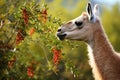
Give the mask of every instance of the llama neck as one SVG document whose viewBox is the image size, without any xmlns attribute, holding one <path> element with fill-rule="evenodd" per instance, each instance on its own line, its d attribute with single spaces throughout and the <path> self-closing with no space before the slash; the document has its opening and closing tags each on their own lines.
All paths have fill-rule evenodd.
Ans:
<svg viewBox="0 0 120 80">
<path fill-rule="evenodd" d="M 90 50 L 89 52 L 90 62 L 92 63 L 90 63 L 93 68 L 93 72 L 98 74 L 94 74 L 96 78 L 99 77 L 101 77 L 101 79 L 95 79 L 98 80 L 103 80 L 103 77 L 105 80 L 105 75 L 104 75 L 107 70 L 108 65 L 107 67 L 108 64 L 109 66 L 108 62 L 109 63 L 113 57 L 113 53 L 114 53 L 113 49 L 106 36 L 103 30 L 102 29 L 98 31 L 97 30 L 94 34 L 94 37 L 92 41 L 89 43 L 90 49 L 89 50 L 91 49 L 91 53 Z"/>
<path fill-rule="evenodd" d="M 90 44 L 89 44 L 93 51 L 94 57 L 97 57 L 98 56 L 101 55 L 101 57 L 107 56 L 107 57 L 110 56 L 111 54 L 114 54 L 112 52 L 115 52 L 113 51 L 113 47 L 111 46 L 111 44 L 107 38 L 106 34 L 104 33 L 104 31 L 101 30 L 99 30 L 94 33 L 94 37 L 93 40 L 90 42 Z M 102 53 L 100 53 L 101 51 Z M 105 53 L 104 55 L 103 53 Z M 103 55 L 103 56 L 102 56 Z"/>
</svg>

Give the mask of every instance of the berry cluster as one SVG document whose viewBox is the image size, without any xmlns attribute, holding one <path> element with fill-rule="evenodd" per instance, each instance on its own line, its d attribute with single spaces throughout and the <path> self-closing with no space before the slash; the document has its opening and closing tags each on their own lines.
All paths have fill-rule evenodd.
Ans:
<svg viewBox="0 0 120 80">
<path fill-rule="evenodd" d="M 61 58 L 61 50 L 56 49 L 56 47 L 54 47 L 52 48 L 53 56 L 53 62 L 56 67 L 58 65 Z"/>
<path fill-rule="evenodd" d="M 43 9 L 42 11 L 38 16 L 38 20 L 39 20 L 44 23 L 46 23 L 47 19 L 47 9 Z"/>
<path fill-rule="evenodd" d="M 27 69 L 27 74 L 29 77 L 33 77 L 34 76 L 33 67 L 32 66 L 28 66 Z"/>
<path fill-rule="evenodd" d="M 12 67 L 16 60 L 16 56 L 12 57 L 8 62 L 8 67 L 11 68 L 12 68 Z"/>
<path fill-rule="evenodd" d="M 26 9 L 22 9 L 22 16 L 24 20 L 24 24 L 28 24 L 29 17 Z"/>
<path fill-rule="evenodd" d="M 21 30 L 18 30 L 15 41 L 16 45 L 18 45 L 23 39 L 24 41 L 24 31 L 20 29 Z"/>
<path fill-rule="evenodd" d="M 29 31 L 29 35 L 32 36 L 35 31 L 35 28 L 33 26 Z"/>
</svg>

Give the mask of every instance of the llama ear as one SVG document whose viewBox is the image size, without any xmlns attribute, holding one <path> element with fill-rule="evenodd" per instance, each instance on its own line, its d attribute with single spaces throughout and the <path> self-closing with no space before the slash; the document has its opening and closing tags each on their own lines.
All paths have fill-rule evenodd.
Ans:
<svg viewBox="0 0 120 80">
<path fill-rule="evenodd" d="M 95 14 L 93 15 L 99 16 L 99 5 L 97 3 L 94 7 L 93 13 Z"/>
<path fill-rule="evenodd" d="M 95 18 L 92 10 L 92 6 L 90 2 L 89 2 L 87 6 L 87 12 L 89 16 L 89 20 L 93 22 L 95 22 Z"/>
<path fill-rule="evenodd" d="M 90 17 L 93 13 L 92 10 L 92 8 L 91 3 L 89 2 L 87 6 L 87 12 Z"/>
</svg>

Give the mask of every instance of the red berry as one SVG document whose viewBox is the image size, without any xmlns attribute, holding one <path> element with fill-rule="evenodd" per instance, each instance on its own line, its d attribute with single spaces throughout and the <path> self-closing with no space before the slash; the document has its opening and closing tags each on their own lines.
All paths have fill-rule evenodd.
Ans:
<svg viewBox="0 0 120 80">
<path fill-rule="evenodd" d="M 22 16 L 24 20 L 24 23 L 27 24 L 28 24 L 29 17 L 26 9 L 22 9 Z"/>
<path fill-rule="evenodd" d="M 34 76 L 33 67 L 32 66 L 28 66 L 27 69 L 27 74 L 29 77 L 33 77 Z"/>
<path fill-rule="evenodd" d="M 43 18 L 43 22 L 45 23 L 47 19 L 47 10 L 45 8 L 42 12 Z"/>
<path fill-rule="evenodd" d="M 54 47 L 52 48 L 53 56 L 53 62 L 56 67 L 59 63 L 61 56 L 61 50 L 56 49 L 56 47 Z"/>
<path fill-rule="evenodd" d="M 32 36 L 35 31 L 35 29 L 36 28 L 32 27 L 29 32 L 29 35 Z"/>
<path fill-rule="evenodd" d="M 22 30 L 20 30 L 22 29 L 18 30 L 16 37 L 15 42 L 17 45 L 23 40 L 24 40 L 24 35 Z"/>
</svg>

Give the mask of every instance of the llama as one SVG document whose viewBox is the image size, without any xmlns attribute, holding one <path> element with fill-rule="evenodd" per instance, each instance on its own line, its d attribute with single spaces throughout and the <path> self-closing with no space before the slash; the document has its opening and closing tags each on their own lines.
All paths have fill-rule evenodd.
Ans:
<svg viewBox="0 0 120 80">
<path fill-rule="evenodd" d="M 84 12 L 78 17 L 68 22 L 60 27 L 57 32 L 57 37 L 61 40 L 67 39 L 72 40 L 84 41 L 85 42 L 88 44 L 88 50 L 89 54 L 88 55 L 90 60 L 89 61 L 95 80 L 120 80 L 120 58 L 119 54 L 116 53 L 110 43 L 105 33 L 100 20 L 99 15 L 99 9 L 97 3 L 92 10 L 92 4 L 89 2 L 87 5 L 86 12 Z"/>
</svg>

